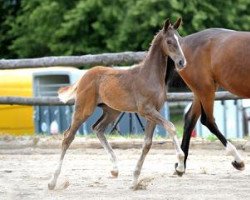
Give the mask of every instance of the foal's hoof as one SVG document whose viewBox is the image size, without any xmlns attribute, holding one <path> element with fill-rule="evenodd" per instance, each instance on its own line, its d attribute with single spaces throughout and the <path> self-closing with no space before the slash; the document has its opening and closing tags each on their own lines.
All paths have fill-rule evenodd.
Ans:
<svg viewBox="0 0 250 200">
<path fill-rule="evenodd" d="M 119 173 L 117 170 L 113 170 L 112 169 L 111 174 L 114 178 L 117 178 Z"/>
<path fill-rule="evenodd" d="M 134 191 L 138 190 L 139 189 L 139 185 L 133 185 L 129 187 L 131 188 L 130 189 Z"/>
<path fill-rule="evenodd" d="M 232 164 L 234 167 L 235 168 L 238 170 L 243 171 L 245 169 L 245 165 L 243 161 L 239 163 L 235 161 L 233 161 Z"/>
<path fill-rule="evenodd" d="M 184 171 L 182 172 L 177 170 L 178 164 L 179 163 L 175 163 L 175 170 L 174 175 L 178 175 L 179 177 L 183 177 L 181 176 L 186 172 Z"/>
<path fill-rule="evenodd" d="M 49 191 L 50 190 L 54 190 L 55 186 L 55 184 L 53 184 L 49 183 L 48 186 Z"/>
</svg>

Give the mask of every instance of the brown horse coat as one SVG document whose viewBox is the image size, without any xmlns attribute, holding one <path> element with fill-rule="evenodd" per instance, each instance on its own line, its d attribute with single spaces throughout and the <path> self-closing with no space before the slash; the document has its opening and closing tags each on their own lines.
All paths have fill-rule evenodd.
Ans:
<svg viewBox="0 0 250 200">
<path fill-rule="evenodd" d="M 233 145 L 225 139 L 223 135 L 219 130 L 214 120 L 213 113 L 213 109 L 215 94 L 216 90 L 220 87 L 242 97 L 250 98 L 250 32 L 242 32 L 216 28 L 212 28 L 196 33 L 192 34 L 180 39 L 182 48 L 187 61 L 187 66 L 177 71 L 179 74 L 193 92 L 194 94 L 194 99 L 190 108 L 185 117 L 185 121 L 183 138 L 181 146 L 185 154 L 185 163 L 188 156 L 189 145 L 191 133 L 200 115 L 201 117 L 201 122 L 214 134 L 218 137 L 225 147 L 226 149 L 235 159 L 233 163 L 234 167 L 240 170 L 244 169 L 244 164 L 243 160 Z"/>
<path fill-rule="evenodd" d="M 54 189 L 58 177 L 60 173 L 64 156 L 69 146 L 74 139 L 76 131 L 79 127 L 93 112 L 97 105 L 103 106 L 103 114 L 97 122 L 93 126 L 98 138 L 105 149 L 108 153 L 113 164 L 113 168 L 111 171 L 112 176 L 118 176 L 118 170 L 116 157 L 111 147 L 104 136 L 104 132 L 107 125 L 115 119 L 121 111 L 136 112 L 143 116 L 147 119 L 147 123 L 145 133 L 145 138 L 142 152 L 135 169 L 132 188 L 136 189 L 138 185 L 138 180 L 144 160 L 151 146 L 153 133 L 156 124 L 162 125 L 171 136 L 175 147 L 178 161 L 177 172 L 181 175 L 184 171 L 184 154 L 181 149 L 176 134 L 176 130 L 173 124 L 162 117 L 159 112 L 166 98 L 166 88 L 165 84 L 166 66 L 166 59 L 168 55 L 173 59 L 177 67 L 180 68 L 185 67 L 186 61 L 178 39 L 176 30 L 181 23 L 181 18 L 172 26 L 168 20 L 166 21 L 163 28 L 155 37 L 146 58 L 139 64 L 128 70 L 121 70 L 104 67 L 95 67 L 89 70 L 77 83 L 70 87 L 65 88 L 59 91 L 59 98 L 66 102 L 71 98 L 75 98 L 75 111 L 72 118 L 72 122 L 70 128 L 64 134 L 64 138 L 62 144 L 62 150 L 59 164 L 49 185 L 49 189 Z"/>
</svg>

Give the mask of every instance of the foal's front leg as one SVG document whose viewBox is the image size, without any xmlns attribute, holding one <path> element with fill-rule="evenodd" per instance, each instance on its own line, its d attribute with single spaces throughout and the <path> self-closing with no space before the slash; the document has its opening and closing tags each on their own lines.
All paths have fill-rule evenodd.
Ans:
<svg viewBox="0 0 250 200">
<path fill-rule="evenodd" d="M 150 149 L 152 144 L 152 140 L 153 134 L 156 124 L 154 122 L 148 121 L 147 120 L 147 125 L 146 125 L 144 141 L 142 152 L 142 153 L 137 163 L 134 173 L 133 181 L 132 186 L 131 188 L 135 190 L 138 189 L 138 179 L 141 172 L 141 169 L 146 156 Z"/>
<path fill-rule="evenodd" d="M 176 171 L 179 176 L 182 176 L 185 170 L 184 163 L 184 159 L 185 157 L 183 152 L 180 146 L 176 133 L 176 129 L 174 125 L 169 121 L 168 121 L 162 117 L 160 113 L 157 110 L 151 109 L 145 115 L 146 118 L 158 124 L 162 125 L 169 134 L 173 141 L 176 151 L 177 158 L 178 160 L 178 164 L 176 168 Z"/>
</svg>

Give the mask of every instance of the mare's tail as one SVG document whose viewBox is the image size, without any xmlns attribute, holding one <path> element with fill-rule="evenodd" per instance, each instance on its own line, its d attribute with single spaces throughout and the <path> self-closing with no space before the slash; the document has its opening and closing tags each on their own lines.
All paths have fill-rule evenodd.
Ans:
<svg viewBox="0 0 250 200">
<path fill-rule="evenodd" d="M 74 99 L 75 99 L 76 93 L 76 91 L 78 87 L 78 85 L 80 81 L 80 78 L 76 83 L 70 86 L 63 87 L 58 90 L 58 97 L 60 100 L 61 101 L 65 103 L 67 103 L 69 100 Z"/>
</svg>

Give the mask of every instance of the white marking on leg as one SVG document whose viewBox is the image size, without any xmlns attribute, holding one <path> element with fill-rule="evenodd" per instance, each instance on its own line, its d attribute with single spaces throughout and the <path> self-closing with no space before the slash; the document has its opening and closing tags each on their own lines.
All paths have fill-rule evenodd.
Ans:
<svg viewBox="0 0 250 200">
<path fill-rule="evenodd" d="M 184 172 L 185 169 L 184 164 L 184 153 L 181 148 L 177 137 L 176 134 L 173 138 L 173 141 L 176 147 L 176 152 L 178 161 L 178 165 L 176 169 L 180 172 Z"/>
<path fill-rule="evenodd" d="M 49 183 L 49 189 L 54 189 L 55 186 L 58 178 L 60 174 L 63 161 L 64 160 L 60 160 L 57 166 L 53 176 L 50 182 Z"/>
<path fill-rule="evenodd" d="M 111 171 L 112 175 L 117 176 L 118 174 L 118 168 L 117 159 L 112 149 L 112 148 L 106 139 L 107 138 L 103 138 L 106 136 L 104 136 L 100 134 L 99 133 L 98 137 L 101 143 L 101 144 L 105 150 L 108 155 L 109 155 L 110 159 L 111 162 L 113 166 L 113 170 Z"/>
<path fill-rule="evenodd" d="M 226 147 L 227 155 L 229 155 L 233 156 L 236 162 L 239 163 L 243 162 L 243 160 L 241 156 L 237 150 L 234 145 L 229 142 L 228 141 Z"/>
<path fill-rule="evenodd" d="M 176 129 L 174 125 L 170 122 L 167 122 L 169 123 L 165 125 L 165 127 L 172 138 L 174 146 L 175 146 L 176 153 L 178 162 L 178 166 L 177 166 L 176 170 L 180 172 L 184 172 L 185 171 L 184 162 L 184 153 L 181 148 L 180 145 L 179 141 L 176 135 Z"/>
</svg>

